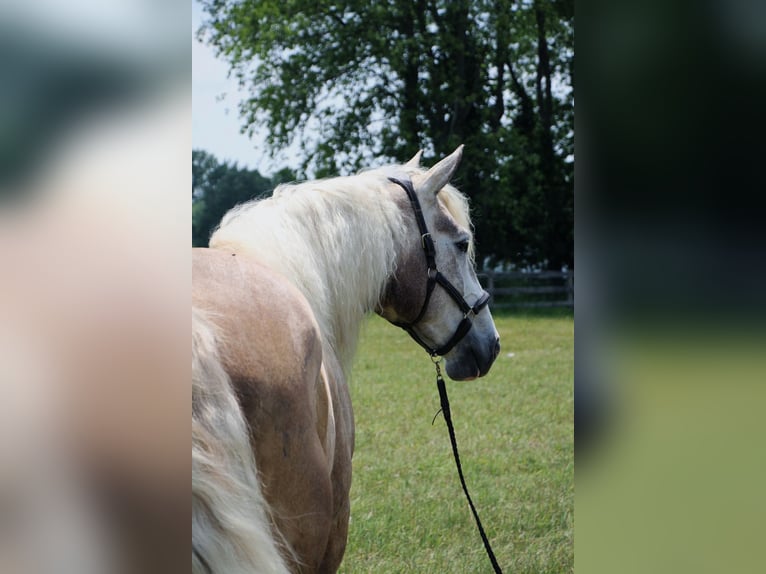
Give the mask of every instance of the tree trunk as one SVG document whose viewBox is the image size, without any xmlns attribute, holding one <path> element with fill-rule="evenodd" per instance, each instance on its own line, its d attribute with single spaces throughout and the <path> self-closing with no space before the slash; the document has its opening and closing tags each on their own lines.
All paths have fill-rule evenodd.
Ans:
<svg viewBox="0 0 766 574">
<path fill-rule="evenodd" d="M 411 154 L 420 147 L 420 127 L 418 119 L 418 111 L 420 106 L 419 89 L 419 57 L 418 42 L 416 36 L 415 23 L 417 16 L 417 10 L 423 10 L 422 2 L 409 4 L 409 10 L 403 14 L 400 29 L 405 43 L 404 68 L 402 78 L 404 85 L 402 99 L 402 107 L 400 111 L 400 134 L 405 143 L 406 153 Z"/>
</svg>

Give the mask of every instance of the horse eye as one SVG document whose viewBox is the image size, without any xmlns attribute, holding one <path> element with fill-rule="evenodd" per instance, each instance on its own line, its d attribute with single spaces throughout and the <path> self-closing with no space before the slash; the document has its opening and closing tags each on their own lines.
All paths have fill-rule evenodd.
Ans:
<svg viewBox="0 0 766 574">
<path fill-rule="evenodd" d="M 469 241 L 467 240 L 461 240 L 455 244 L 458 249 L 459 250 L 464 253 L 467 253 L 469 246 Z"/>
</svg>

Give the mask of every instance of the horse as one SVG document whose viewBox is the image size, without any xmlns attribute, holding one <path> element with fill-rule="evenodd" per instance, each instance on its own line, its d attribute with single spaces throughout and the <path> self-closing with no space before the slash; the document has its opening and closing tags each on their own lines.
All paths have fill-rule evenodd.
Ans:
<svg viewBox="0 0 766 574">
<path fill-rule="evenodd" d="M 442 357 L 447 375 L 454 380 L 469 380 L 486 375 L 499 352 L 499 339 L 484 292 L 475 274 L 473 238 L 467 198 L 449 183 L 462 157 L 463 145 L 429 169 L 420 168 L 421 151 L 405 164 L 367 170 L 351 176 L 277 186 L 271 198 L 250 201 L 229 210 L 211 236 L 209 248 L 192 249 L 192 574 L 236 573 L 336 572 L 344 555 L 349 525 L 354 422 L 348 382 L 363 319 L 372 311 L 405 330 L 435 358 Z"/>
</svg>

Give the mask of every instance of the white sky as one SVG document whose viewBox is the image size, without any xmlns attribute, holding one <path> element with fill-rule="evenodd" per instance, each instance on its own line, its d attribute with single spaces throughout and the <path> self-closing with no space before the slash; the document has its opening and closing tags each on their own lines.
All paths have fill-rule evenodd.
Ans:
<svg viewBox="0 0 766 574">
<path fill-rule="evenodd" d="M 275 161 L 270 158 L 263 143 L 263 136 L 256 135 L 251 142 L 246 134 L 239 133 L 243 123 L 238 114 L 238 103 L 247 96 L 240 90 L 236 79 L 227 77 L 228 64 L 216 58 L 212 49 L 196 39 L 195 33 L 203 19 L 203 10 L 197 2 L 192 3 L 192 52 L 193 62 L 192 93 L 193 97 L 192 140 L 192 149 L 201 149 L 211 153 L 219 159 L 232 161 L 243 167 L 254 168 L 267 176 L 285 166 L 295 168 L 300 163 L 294 153 L 291 158 L 282 153 Z"/>
</svg>

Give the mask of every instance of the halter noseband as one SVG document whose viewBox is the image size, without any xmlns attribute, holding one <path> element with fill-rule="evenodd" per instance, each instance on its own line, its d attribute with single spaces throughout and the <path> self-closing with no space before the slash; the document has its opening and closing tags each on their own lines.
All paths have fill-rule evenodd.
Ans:
<svg viewBox="0 0 766 574">
<path fill-rule="evenodd" d="M 433 357 L 445 355 L 471 330 L 473 318 L 488 304 L 490 296 L 485 290 L 473 306 L 469 305 L 463 296 L 437 268 L 435 245 L 426 224 L 419 200 L 410 181 L 403 181 L 390 177 L 389 180 L 403 188 L 407 194 L 413 209 L 421 238 L 421 244 L 425 255 L 427 266 L 427 277 L 426 296 L 420 311 L 415 319 L 410 323 L 397 322 L 393 324 L 402 328 L 422 347 Z M 425 343 L 413 328 L 421 320 L 426 313 L 431 296 L 437 283 L 442 287 L 458 306 L 464 315 L 454 334 L 444 345 L 434 348 Z"/>
</svg>

